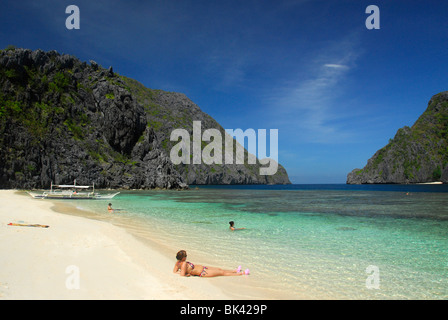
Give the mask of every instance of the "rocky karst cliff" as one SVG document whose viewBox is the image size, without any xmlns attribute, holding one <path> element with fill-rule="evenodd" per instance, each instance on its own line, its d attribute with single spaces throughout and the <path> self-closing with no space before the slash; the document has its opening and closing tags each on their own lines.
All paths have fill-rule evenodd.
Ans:
<svg viewBox="0 0 448 320">
<path fill-rule="evenodd" d="M 0 51 L 0 188 L 46 188 L 52 183 L 70 183 L 76 178 L 78 184 L 92 183 L 101 188 L 183 188 L 192 183 L 290 183 L 286 171 L 280 165 L 278 174 L 271 176 L 259 176 L 258 165 L 240 165 L 236 166 L 218 165 L 211 166 L 199 165 L 192 166 L 180 165 L 174 166 L 169 157 L 169 150 L 172 144 L 169 140 L 171 128 L 191 128 L 194 119 L 204 121 L 204 127 L 222 128 L 183 94 L 148 89 L 136 81 L 116 74 L 112 68 L 104 69 L 95 62 L 82 62 L 73 56 L 39 50 L 10 48 Z"/>
<path fill-rule="evenodd" d="M 128 78 L 122 77 L 125 82 L 136 99 L 144 108 L 148 116 L 148 126 L 154 129 L 158 140 L 161 144 L 162 149 L 168 154 L 173 146 L 179 142 L 170 140 L 170 135 L 173 130 L 179 128 L 186 129 L 192 138 L 193 134 L 193 121 L 200 121 L 202 133 L 208 129 L 217 129 L 221 133 L 222 141 L 222 150 L 224 155 L 226 148 L 224 141 L 225 134 L 225 129 L 209 115 L 201 111 L 199 107 L 183 94 L 174 92 L 167 92 L 160 90 L 151 90 L 146 88 L 141 84 L 134 80 Z M 244 164 L 226 164 L 223 154 L 222 160 L 222 164 L 180 164 L 175 166 L 176 171 L 180 173 L 184 180 L 189 184 L 289 184 L 290 182 L 286 171 L 279 163 L 276 175 L 260 175 L 260 163 L 252 164 L 248 164 L 247 155 L 247 150 L 244 150 L 245 159 Z M 236 140 L 233 146 L 234 148 L 232 152 L 235 153 Z M 203 142 L 203 146 L 208 143 Z"/>
<path fill-rule="evenodd" d="M 399 129 L 394 138 L 383 148 L 376 152 L 363 169 L 356 169 L 349 173 L 347 177 L 347 183 L 352 184 L 396 183 L 396 184 L 419 183 L 433 182 L 437 181 L 448 182 L 448 92 L 442 92 L 432 97 L 425 112 L 419 118 L 412 127 L 406 127 Z"/>
</svg>

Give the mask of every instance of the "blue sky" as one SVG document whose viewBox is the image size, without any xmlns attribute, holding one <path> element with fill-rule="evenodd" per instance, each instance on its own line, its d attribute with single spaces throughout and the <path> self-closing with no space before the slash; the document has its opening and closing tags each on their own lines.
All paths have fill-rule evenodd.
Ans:
<svg viewBox="0 0 448 320">
<path fill-rule="evenodd" d="M 3 0 L 0 5 L 0 48 L 10 45 L 33 49 L 53 50 L 74 55 L 84 61 L 94 60 L 106 68 L 112 66 L 118 73 L 136 79 L 149 88 L 183 92 L 204 111 L 212 116 L 226 129 L 279 129 L 279 162 L 285 166 L 293 183 L 345 183 L 347 173 L 366 164 L 367 160 L 405 125 L 411 126 L 425 109 L 432 95 L 447 90 L 448 58 L 448 1 L 386 0 L 244 0 L 196 1 L 192 0 L 66 1 L 59 0 L 23 1 Z M 76 4 L 80 10 L 80 30 L 68 30 L 65 26 L 66 6 Z M 378 5 L 380 12 L 380 30 L 368 30 L 365 25 L 367 5 Z"/>
</svg>

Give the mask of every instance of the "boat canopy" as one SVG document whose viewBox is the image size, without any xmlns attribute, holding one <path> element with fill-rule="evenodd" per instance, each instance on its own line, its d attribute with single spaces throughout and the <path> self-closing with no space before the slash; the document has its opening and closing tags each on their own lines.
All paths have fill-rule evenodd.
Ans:
<svg viewBox="0 0 448 320">
<path fill-rule="evenodd" d="M 66 188 L 71 188 L 86 189 L 90 188 L 90 186 L 86 186 L 72 185 L 53 185 L 53 187 Z"/>
<path fill-rule="evenodd" d="M 95 190 L 95 185 L 93 182 L 93 186 L 84 186 L 76 185 L 76 178 L 73 185 L 53 185 L 52 181 L 51 184 L 51 192 L 55 186 L 55 188 L 60 188 L 62 189 L 64 188 L 79 189 L 86 189 L 93 188 L 93 193 Z"/>
</svg>

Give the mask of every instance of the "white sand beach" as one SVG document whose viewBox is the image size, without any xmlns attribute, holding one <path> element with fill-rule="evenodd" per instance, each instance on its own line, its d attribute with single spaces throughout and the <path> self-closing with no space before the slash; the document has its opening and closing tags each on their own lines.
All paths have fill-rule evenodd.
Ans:
<svg viewBox="0 0 448 320">
<path fill-rule="evenodd" d="M 226 279 L 218 280 L 193 277 L 186 278 L 172 273 L 175 252 L 169 257 L 140 241 L 125 230 L 109 223 L 55 212 L 52 208 L 54 204 L 46 200 L 36 200 L 14 190 L 1 190 L 0 198 L 0 299 L 168 299 L 172 300 L 195 299 L 230 299 L 234 298 L 218 286 Z M 48 228 L 7 225 L 10 223 L 35 224 L 48 225 Z"/>
</svg>

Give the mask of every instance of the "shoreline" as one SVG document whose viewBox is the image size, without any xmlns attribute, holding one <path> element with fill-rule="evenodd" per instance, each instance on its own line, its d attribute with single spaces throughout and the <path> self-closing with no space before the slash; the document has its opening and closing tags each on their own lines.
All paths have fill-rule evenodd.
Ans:
<svg viewBox="0 0 448 320">
<path fill-rule="evenodd" d="M 446 214 L 443 206 L 445 194 L 423 192 L 417 197 L 405 198 L 397 192 L 336 194 L 327 193 L 320 197 L 321 192 L 272 194 L 273 205 L 266 210 L 256 202 L 258 193 L 234 191 L 224 194 L 220 191 L 204 192 L 195 197 L 186 196 L 176 197 L 163 193 L 151 199 L 146 193 L 127 193 L 113 204 L 128 214 L 109 214 L 106 201 L 80 201 L 34 200 L 23 191 L 0 191 L 0 268 L 0 299 L 139 299 L 178 300 L 317 300 L 439 298 L 446 292 L 443 277 L 443 263 L 438 254 L 448 246 L 440 237 L 446 229 Z M 172 273 L 175 252 L 186 248 L 192 263 L 231 269 L 240 264 L 251 269 L 251 276 L 206 278 L 192 277 L 185 278 Z M 373 291 L 366 287 L 366 268 L 370 265 L 378 266 L 387 277 L 382 283 L 381 290 Z M 81 283 L 79 290 L 67 290 L 66 283 L 70 275 L 65 272 L 68 266 L 79 266 Z M 276 214 L 278 200 L 304 209 L 292 214 Z M 236 233 L 228 232 L 226 225 L 231 216 L 247 228 L 247 232 Z M 8 222 L 50 225 L 48 229 L 7 226 Z M 238 205 L 253 194 L 255 199 L 243 213 L 238 211 Z M 239 201 L 224 201 L 238 195 L 243 196 Z M 307 210 L 317 200 L 317 210 Z M 219 200 L 235 206 L 223 207 Z M 377 254 L 375 260 L 370 259 L 373 251 Z M 345 201 L 333 201 L 335 195 Z M 209 201 L 212 205 L 203 203 L 202 199 Z M 331 211 L 326 209 L 331 200 Z M 413 282 L 411 286 L 399 285 Z M 398 257 L 395 252 L 404 252 Z M 368 207 L 359 206 L 366 202 Z"/>
<path fill-rule="evenodd" d="M 445 184 L 441 181 L 437 181 L 439 182 L 431 182 L 421 183 L 417 183 L 417 185 L 441 185 Z"/>
<path fill-rule="evenodd" d="M 93 300 L 110 299 L 187 300 L 266 299 L 249 291 L 233 293 L 224 289 L 229 277 L 203 279 L 195 277 L 181 277 L 177 274 L 172 273 L 174 258 L 170 258 L 166 249 L 156 248 L 157 244 L 137 238 L 122 227 L 109 222 L 87 217 L 81 217 L 67 206 L 56 204 L 51 201 L 33 199 L 16 190 L 0 190 L 0 199 L 2 205 L 0 209 L 0 271 L 0 300 L 31 299 L 66 299 L 70 300 L 83 299 Z M 10 222 L 17 223 L 49 225 L 49 228 L 14 226 L 7 226 Z"/>
<path fill-rule="evenodd" d="M 169 260 L 168 267 L 168 272 L 172 274 L 171 270 L 175 261 L 174 256 L 179 249 L 184 249 L 190 245 L 188 244 L 177 246 L 168 241 L 166 237 L 167 233 L 163 232 L 164 236 L 161 238 L 160 229 L 156 232 L 151 227 L 146 219 L 140 220 L 135 216 L 131 219 L 119 215 L 107 213 L 102 213 L 81 207 L 74 207 L 74 203 L 68 203 L 61 201 L 54 201 L 55 205 L 52 209 L 57 212 L 64 214 L 100 221 L 111 224 L 125 230 L 133 237 L 146 246 L 160 254 Z M 233 300 L 237 299 L 242 300 L 287 300 L 291 299 L 291 295 L 285 295 L 271 288 L 267 288 L 260 286 L 258 277 L 253 275 L 250 277 L 215 277 L 209 278 L 189 277 L 192 281 L 207 282 L 211 286 L 211 293 L 218 289 L 223 293 L 218 298 L 215 294 L 209 299 Z M 227 264 L 227 268 L 218 261 L 213 256 L 205 255 L 201 252 L 190 248 L 188 251 L 190 256 L 194 256 L 193 261 L 205 265 L 222 267 L 226 269 L 233 268 Z M 298 299 L 307 299 L 309 298 L 305 293 L 296 297 Z M 202 285 L 197 289 L 201 292 L 201 296 L 204 296 L 204 289 Z M 180 277 L 178 274 L 173 276 Z"/>
</svg>

